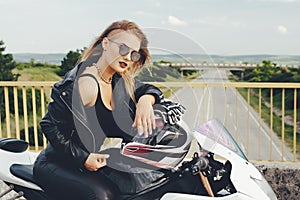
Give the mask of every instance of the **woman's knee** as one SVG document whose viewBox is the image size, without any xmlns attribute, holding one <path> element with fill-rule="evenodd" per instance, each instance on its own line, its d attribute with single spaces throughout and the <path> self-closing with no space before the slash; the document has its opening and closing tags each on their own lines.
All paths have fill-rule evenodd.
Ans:
<svg viewBox="0 0 300 200">
<path fill-rule="evenodd" d="M 96 199 L 94 200 L 119 200 L 118 194 L 117 196 L 115 193 L 114 193 L 110 191 L 106 191 L 102 193 L 97 195 Z"/>
<path fill-rule="evenodd" d="M 89 194 L 85 194 L 85 199 L 90 200 L 119 200 L 119 193 L 116 189 L 107 187 L 101 187 L 97 186 L 99 187 L 94 187 L 87 193 Z"/>
</svg>

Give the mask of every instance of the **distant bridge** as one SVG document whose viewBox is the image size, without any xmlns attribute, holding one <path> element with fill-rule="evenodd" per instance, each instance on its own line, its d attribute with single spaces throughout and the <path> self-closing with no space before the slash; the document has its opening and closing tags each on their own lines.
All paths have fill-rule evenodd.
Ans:
<svg viewBox="0 0 300 200">
<path fill-rule="evenodd" d="M 201 70 L 218 68 L 219 69 L 234 70 L 243 71 L 246 69 L 253 69 L 257 67 L 258 65 L 262 65 L 260 64 L 235 64 L 237 63 L 230 64 L 226 64 L 204 63 L 158 63 L 158 66 L 163 67 L 169 67 L 178 68 L 182 71 L 187 70 Z M 300 67 L 299 65 L 280 65 L 280 67 L 296 67 L 294 68 Z"/>
</svg>

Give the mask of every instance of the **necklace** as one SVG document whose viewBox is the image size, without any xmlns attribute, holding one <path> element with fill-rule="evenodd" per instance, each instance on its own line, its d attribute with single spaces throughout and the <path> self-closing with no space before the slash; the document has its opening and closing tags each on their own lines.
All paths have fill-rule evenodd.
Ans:
<svg viewBox="0 0 300 200">
<path fill-rule="evenodd" d="M 100 70 L 99 66 L 98 66 L 94 63 L 93 62 L 93 66 L 95 66 L 98 72 L 98 74 L 103 82 L 107 84 L 111 84 L 112 82 L 112 78 L 109 78 L 109 80 L 107 80 L 102 76 L 103 72 Z"/>
</svg>

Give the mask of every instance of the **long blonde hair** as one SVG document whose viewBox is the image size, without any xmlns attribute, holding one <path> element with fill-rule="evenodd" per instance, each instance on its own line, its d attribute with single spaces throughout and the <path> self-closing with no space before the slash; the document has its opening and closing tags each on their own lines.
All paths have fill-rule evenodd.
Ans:
<svg viewBox="0 0 300 200">
<path fill-rule="evenodd" d="M 80 62 L 86 61 L 90 58 L 97 56 L 99 59 L 103 52 L 103 48 L 101 44 L 104 38 L 109 36 L 111 32 L 122 31 L 127 31 L 135 35 L 139 39 L 141 40 L 141 43 L 139 51 L 141 58 L 138 62 L 134 62 L 134 64 L 127 70 L 121 74 L 120 74 L 124 80 L 125 84 L 125 89 L 135 103 L 135 98 L 134 93 L 135 89 L 134 85 L 134 78 L 141 70 L 144 65 L 148 66 L 150 61 L 150 56 L 148 48 L 148 41 L 145 35 L 139 27 L 135 23 L 125 20 L 121 20 L 123 21 L 118 21 L 114 22 L 102 32 L 102 34 L 96 38 L 89 48 L 84 51 L 80 59 Z"/>
</svg>

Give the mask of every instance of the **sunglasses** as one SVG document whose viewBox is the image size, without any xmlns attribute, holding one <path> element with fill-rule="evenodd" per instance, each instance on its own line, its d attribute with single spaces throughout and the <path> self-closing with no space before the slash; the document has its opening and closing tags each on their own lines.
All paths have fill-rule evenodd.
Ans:
<svg viewBox="0 0 300 200">
<path fill-rule="evenodd" d="M 119 54 L 122 56 L 127 56 L 130 52 L 131 48 L 127 46 L 127 45 L 123 43 L 119 43 L 112 40 L 108 39 L 109 41 L 118 45 L 119 45 Z M 141 54 L 134 50 L 131 53 L 130 57 L 133 62 L 138 62 L 140 60 L 141 56 Z"/>
</svg>

